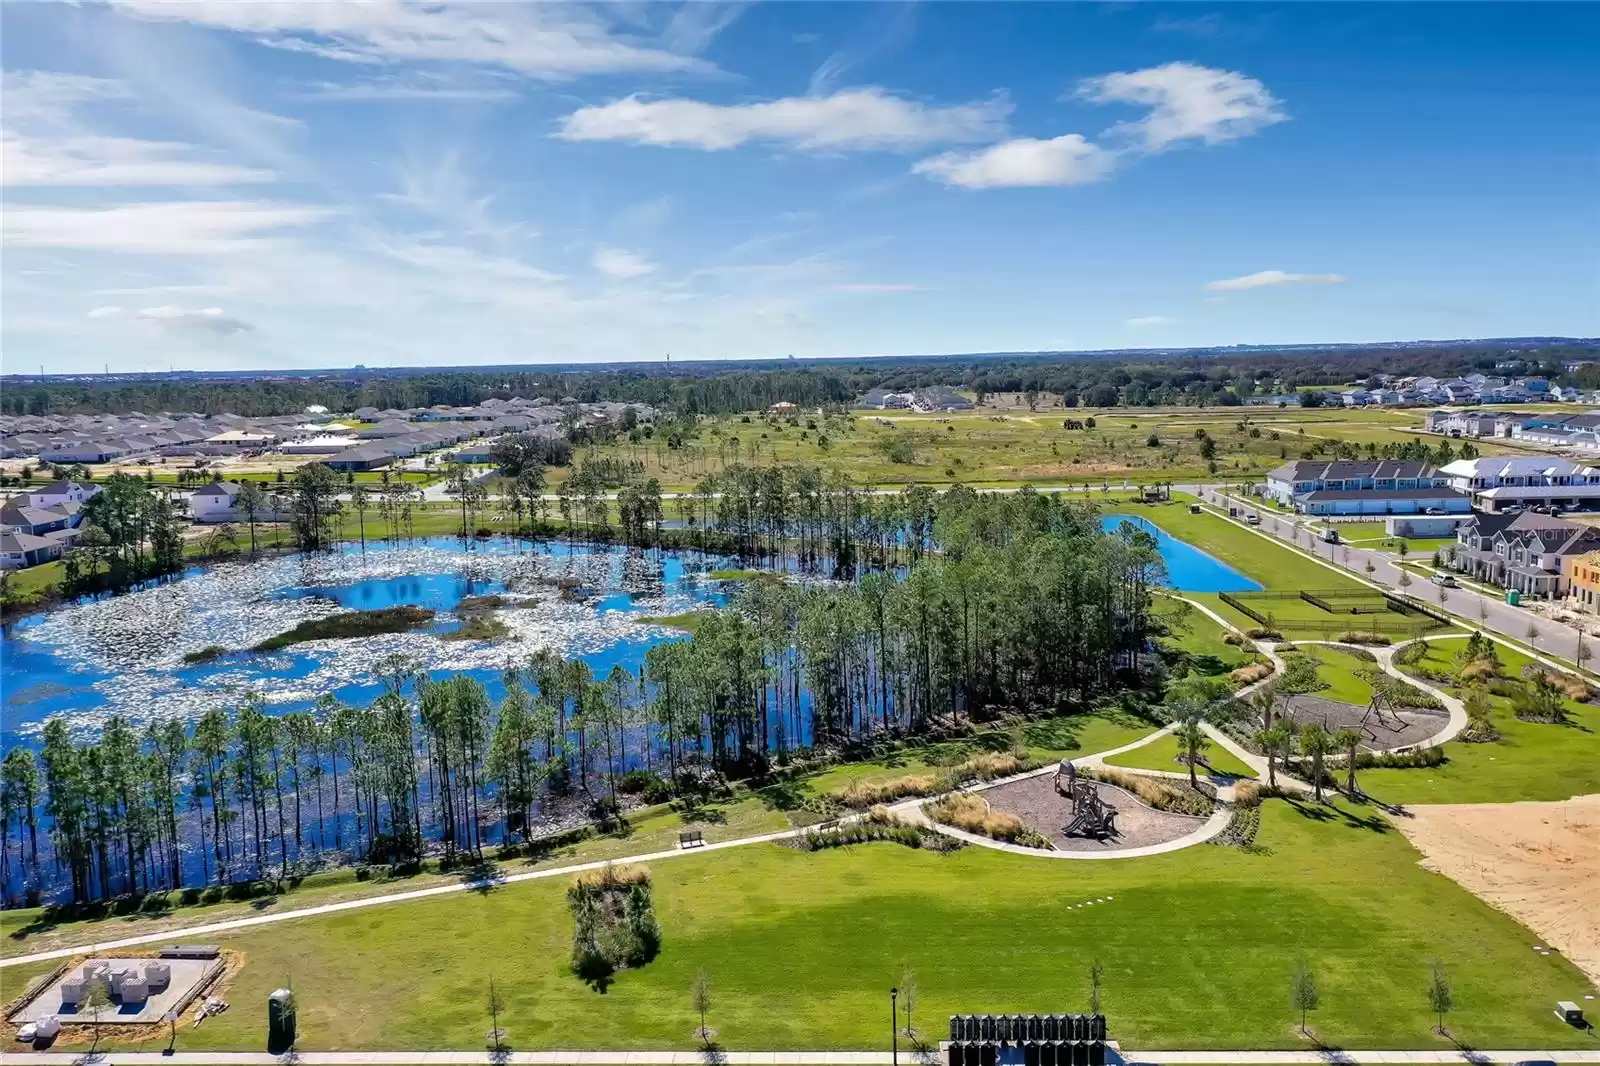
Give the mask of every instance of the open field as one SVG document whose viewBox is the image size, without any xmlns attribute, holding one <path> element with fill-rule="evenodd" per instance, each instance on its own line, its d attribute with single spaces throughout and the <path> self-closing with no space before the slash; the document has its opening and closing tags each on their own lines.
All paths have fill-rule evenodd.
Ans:
<svg viewBox="0 0 1600 1066">
<path fill-rule="evenodd" d="M 1102 961 L 1111 1034 L 1127 1047 L 1304 1047 L 1288 1004 L 1289 973 L 1302 956 L 1318 975 L 1322 1005 L 1310 1018 L 1319 1039 L 1334 1047 L 1451 1047 L 1432 1035 L 1425 989 L 1432 958 L 1447 964 L 1457 1000 L 1450 1027 L 1462 1042 L 1479 1047 L 1587 1047 L 1590 1038 L 1560 1024 L 1549 1011 L 1555 999 L 1580 998 L 1587 982 L 1566 958 L 1539 956 L 1521 925 L 1418 863 L 1418 854 L 1386 820 L 1358 807 L 1314 808 L 1270 800 L 1263 809 L 1258 853 L 1208 845 L 1142 860 L 1066 864 L 971 847 L 948 857 L 885 843 L 807 853 L 767 844 L 658 862 L 651 869 L 664 942 L 659 958 L 596 989 L 572 975 L 564 880 L 543 881 L 289 923 L 217 939 L 245 960 L 223 993 L 235 1009 L 180 1037 L 180 1050 L 264 1047 L 265 998 L 274 987 L 293 981 L 303 1049 L 477 1047 L 488 1027 L 486 997 L 491 974 L 507 1003 L 501 1017 L 513 1047 L 692 1047 L 690 993 L 697 969 L 709 975 L 713 991 L 709 1020 L 723 1048 L 860 1048 L 882 1044 L 883 991 L 910 965 L 918 977 L 917 1025 L 933 1036 L 949 1012 L 1085 1009 L 1089 963 Z M 1105 896 L 1114 901 L 1078 911 L 1071 903 Z"/>
<path fill-rule="evenodd" d="M 670 450 L 661 437 L 578 451 L 575 463 L 587 456 L 636 460 L 668 489 L 685 489 L 732 462 L 814 464 L 848 473 L 861 485 L 937 484 L 958 481 L 973 484 L 1059 483 L 1127 478 L 1144 481 L 1209 479 L 1238 480 L 1262 473 L 1310 449 L 1346 441 L 1360 445 L 1406 444 L 1417 438 L 1434 448 L 1444 439 L 1420 433 L 1423 411 L 1270 408 L 1065 408 L 1041 406 L 1037 409 L 984 407 L 972 412 L 930 413 L 855 411 L 822 419 L 814 412 L 799 416 L 795 424 L 757 414 L 703 419 L 698 436 Z M 1215 441 L 1215 470 L 1201 454 L 1201 430 Z M 552 484 L 565 479 L 570 469 L 551 470 Z M 1501 450 L 1496 442 L 1481 442 L 1482 451 Z M 1065 429 L 1068 419 L 1085 428 Z M 897 440 L 902 451 L 890 458 Z"/>
<path fill-rule="evenodd" d="M 1213 676 L 1223 674 L 1260 658 L 1253 650 L 1226 642 L 1223 638 L 1226 631 L 1211 619 L 1181 600 L 1163 598 L 1156 600 L 1156 609 L 1168 631 L 1158 642 L 1162 647 L 1172 653 L 1182 653 L 1189 669 L 1197 673 Z"/>
<path fill-rule="evenodd" d="M 1178 760 L 1182 750 L 1178 738 L 1172 734 L 1167 734 L 1148 744 L 1106 759 L 1106 764 L 1122 767 L 1160 770 L 1177 773 L 1187 773 L 1187 765 Z M 1201 754 L 1201 762 L 1213 772 L 1238 777 L 1255 777 L 1255 771 L 1213 741 L 1206 751 Z M 1199 775 L 1205 776 L 1206 771 L 1202 768 Z"/>
<path fill-rule="evenodd" d="M 1468 743 L 1457 739 L 1444 746 L 1449 761 L 1439 767 L 1408 769 L 1377 769 L 1361 771 L 1361 787 L 1379 800 L 1392 803 L 1486 803 L 1531 800 L 1553 801 L 1600 791 L 1600 706 L 1564 701 L 1569 717 L 1566 725 L 1523 722 L 1514 717 L 1508 700 L 1490 695 L 1493 720 L 1503 739 L 1495 743 Z M 1438 670 L 1454 669 L 1453 656 L 1464 646 L 1465 637 L 1427 642 L 1428 654 L 1418 665 Z M 1496 647 L 1506 675 L 1515 678 L 1532 660 L 1517 651 Z M 1446 691 L 1461 697 L 1460 686 L 1440 684 Z"/>
</svg>

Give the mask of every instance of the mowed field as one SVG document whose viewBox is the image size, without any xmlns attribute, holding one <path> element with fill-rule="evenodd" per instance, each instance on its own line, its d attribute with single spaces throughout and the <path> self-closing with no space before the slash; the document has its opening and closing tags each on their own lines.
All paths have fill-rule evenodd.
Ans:
<svg viewBox="0 0 1600 1066">
<path fill-rule="evenodd" d="M 1332 1047 L 1452 1047 L 1433 1035 L 1425 992 L 1430 959 L 1447 964 L 1457 1000 L 1450 1027 L 1456 1038 L 1475 1047 L 1588 1047 L 1590 1038 L 1557 1022 L 1549 1007 L 1558 999 L 1579 998 L 1587 983 L 1566 959 L 1531 952 L 1527 930 L 1444 878 L 1420 869 L 1416 852 L 1386 820 L 1366 808 L 1301 806 L 1274 799 L 1264 807 L 1257 851 L 1206 845 L 1147 859 L 1101 862 L 1051 861 L 975 848 L 944 856 L 884 842 L 809 854 L 770 844 L 656 862 L 651 869 L 664 943 L 656 960 L 597 989 L 572 974 L 565 878 L 282 924 L 217 940 L 244 961 L 223 992 L 234 1009 L 180 1035 L 180 1049 L 259 1049 L 265 1046 L 265 999 L 272 989 L 291 982 L 297 994 L 302 1049 L 477 1048 L 487 1028 L 489 978 L 506 998 L 501 1018 L 513 1047 L 693 1048 L 690 988 L 701 969 L 713 984 L 709 1020 L 725 1049 L 882 1048 L 886 992 L 908 964 L 916 971 L 918 1025 L 934 1039 L 949 1012 L 1086 1010 L 1090 963 L 1102 962 L 1111 1035 L 1127 1048 L 1304 1048 L 1289 1001 L 1289 974 L 1303 957 L 1318 975 L 1322 1005 L 1310 1018 L 1317 1037 Z"/>
</svg>

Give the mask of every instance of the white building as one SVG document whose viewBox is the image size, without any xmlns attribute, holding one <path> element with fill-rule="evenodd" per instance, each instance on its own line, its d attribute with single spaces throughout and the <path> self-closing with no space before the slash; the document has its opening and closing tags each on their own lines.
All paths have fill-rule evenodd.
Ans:
<svg viewBox="0 0 1600 1066">
<path fill-rule="evenodd" d="M 1543 505 L 1566 509 L 1600 507 L 1600 468 L 1555 458 L 1495 456 L 1456 460 L 1440 468 L 1450 486 L 1470 495 L 1474 506 L 1493 513 L 1515 506 Z"/>
<path fill-rule="evenodd" d="M 227 482 L 213 482 L 191 493 L 189 500 L 190 517 L 197 522 L 223 522 L 230 521 L 239 516 L 236 506 L 241 489 L 239 485 Z"/>
</svg>

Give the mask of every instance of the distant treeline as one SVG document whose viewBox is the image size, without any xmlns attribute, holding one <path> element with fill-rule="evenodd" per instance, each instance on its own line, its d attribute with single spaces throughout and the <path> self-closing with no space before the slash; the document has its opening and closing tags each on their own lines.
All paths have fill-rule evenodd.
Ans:
<svg viewBox="0 0 1600 1066">
<path fill-rule="evenodd" d="M 762 408 L 783 400 L 811 407 L 847 403 L 874 386 L 903 391 L 936 384 L 996 393 L 1055 393 L 1089 406 L 1234 403 L 1267 389 L 1341 384 L 1376 373 L 1445 377 L 1475 372 L 1494 373 L 1497 362 L 1520 359 L 1523 371 L 1592 386 L 1600 377 L 1600 369 L 1589 367 L 1563 379 L 1563 360 L 1600 357 L 1600 342 L 1575 340 L 1520 340 L 1500 342 L 1443 342 L 1433 345 L 1179 353 L 1036 354 L 793 362 L 775 370 L 751 363 L 623 364 L 595 370 L 482 368 L 331 371 L 324 375 L 275 378 L 187 377 L 44 381 L 7 377 L 0 392 L 0 412 L 11 414 L 106 413 L 174 411 L 254 416 L 295 413 L 315 403 L 336 411 L 472 404 L 512 396 L 643 403 L 687 414 L 723 414 Z"/>
</svg>

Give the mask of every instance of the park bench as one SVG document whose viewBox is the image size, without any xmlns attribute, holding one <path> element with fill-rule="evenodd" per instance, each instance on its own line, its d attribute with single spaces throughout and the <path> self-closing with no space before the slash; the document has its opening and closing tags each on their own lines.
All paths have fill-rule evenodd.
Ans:
<svg viewBox="0 0 1600 1066">
<path fill-rule="evenodd" d="M 703 833 L 699 829 L 678 833 L 680 849 L 688 849 L 696 847 L 704 846 L 705 842 L 703 838 Z"/>
<path fill-rule="evenodd" d="M 835 819 L 823 821 L 817 824 L 815 828 L 820 832 L 830 831 L 839 827 L 839 820 Z"/>
</svg>

